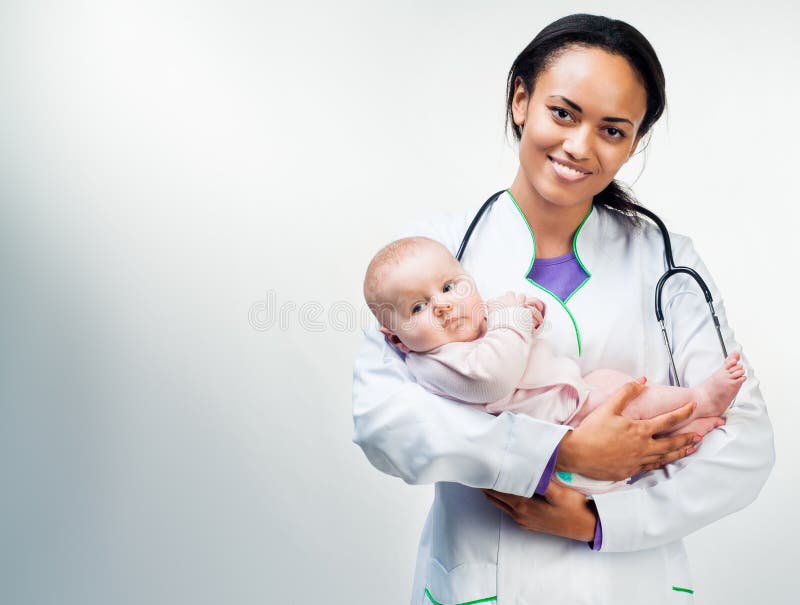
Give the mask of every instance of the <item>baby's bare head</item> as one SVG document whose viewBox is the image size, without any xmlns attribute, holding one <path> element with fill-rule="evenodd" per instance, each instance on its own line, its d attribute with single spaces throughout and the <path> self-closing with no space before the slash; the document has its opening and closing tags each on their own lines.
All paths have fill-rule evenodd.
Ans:
<svg viewBox="0 0 800 605">
<path fill-rule="evenodd" d="M 381 324 L 381 331 L 392 345 L 404 353 L 412 351 L 419 353 L 429 351 L 448 343 L 475 340 L 483 331 L 486 317 L 483 301 L 471 277 L 465 273 L 461 265 L 442 244 L 426 237 L 408 237 L 391 243 L 376 254 L 369 266 L 364 282 L 364 296 L 370 309 Z"/>
<path fill-rule="evenodd" d="M 473 281 L 446 247 L 432 239 L 421 237 L 412 237 L 395 241 L 380 250 L 368 267 L 364 283 L 364 296 L 371 310 L 381 325 L 381 330 L 392 344 L 402 351 L 425 352 L 450 342 L 474 340 L 481 334 L 485 320 L 484 305 Z"/>
<path fill-rule="evenodd" d="M 424 258 L 427 264 L 438 266 L 445 264 L 459 265 L 448 249 L 440 243 L 428 237 L 416 236 L 398 239 L 388 244 L 378 251 L 369 264 L 366 273 L 363 286 L 364 297 L 370 309 L 382 325 L 388 325 L 390 319 L 389 314 L 399 306 L 394 279 L 398 271 L 414 259 Z"/>
</svg>

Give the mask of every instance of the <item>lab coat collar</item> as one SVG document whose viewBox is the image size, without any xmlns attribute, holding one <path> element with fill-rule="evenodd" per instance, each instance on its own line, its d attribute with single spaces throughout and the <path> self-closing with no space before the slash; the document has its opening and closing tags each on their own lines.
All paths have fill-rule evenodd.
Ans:
<svg viewBox="0 0 800 605">
<path fill-rule="evenodd" d="M 610 212 L 601 206 L 593 205 L 589 212 L 576 231 L 573 240 L 573 250 L 577 259 L 590 276 L 601 257 L 601 250 L 602 242 L 618 237 L 621 229 L 619 222 L 612 217 Z M 508 190 L 505 198 L 511 207 L 518 216 L 533 246 L 531 250 L 531 268 L 535 259 L 535 238 L 521 209 Z"/>
</svg>

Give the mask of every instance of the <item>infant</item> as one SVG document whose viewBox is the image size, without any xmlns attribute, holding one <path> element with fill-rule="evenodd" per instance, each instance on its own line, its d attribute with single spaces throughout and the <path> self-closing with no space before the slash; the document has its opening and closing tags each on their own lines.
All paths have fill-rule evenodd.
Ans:
<svg viewBox="0 0 800 605">
<path fill-rule="evenodd" d="M 423 236 L 396 240 L 380 250 L 368 267 L 364 284 L 364 295 L 388 342 L 405 355 L 406 364 L 418 383 L 432 392 L 467 403 L 479 405 L 488 412 L 496 414 L 506 411 L 526 414 L 551 422 L 576 426 L 620 387 L 633 379 L 623 373 L 608 369 L 599 369 L 582 376 L 574 360 L 556 355 L 545 339 L 534 338 L 534 334 L 543 321 L 545 309 L 542 301 L 511 293 L 487 302 L 482 300 L 472 279 L 444 246 Z M 698 403 L 692 416 L 675 429 L 703 434 L 722 424 L 720 417 L 730 405 L 745 379 L 738 353 L 724 359 L 723 366 L 697 387 L 648 386 L 625 408 L 624 415 L 638 419 L 650 418 L 677 409 L 690 400 Z M 593 480 L 576 474 L 558 473 L 562 481 L 585 493 L 601 493 L 624 483 Z"/>
</svg>

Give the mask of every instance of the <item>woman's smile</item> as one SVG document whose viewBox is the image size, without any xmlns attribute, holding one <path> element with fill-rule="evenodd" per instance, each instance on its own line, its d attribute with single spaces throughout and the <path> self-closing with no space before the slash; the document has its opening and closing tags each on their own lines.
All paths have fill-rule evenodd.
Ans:
<svg viewBox="0 0 800 605">
<path fill-rule="evenodd" d="M 578 181 L 582 181 L 592 174 L 592 172 L 581 168 L 574 163 L 548 155 L 547 157 L 550 162 L 557 177 L 569 183 L 573 183 Z"/>
</svg>

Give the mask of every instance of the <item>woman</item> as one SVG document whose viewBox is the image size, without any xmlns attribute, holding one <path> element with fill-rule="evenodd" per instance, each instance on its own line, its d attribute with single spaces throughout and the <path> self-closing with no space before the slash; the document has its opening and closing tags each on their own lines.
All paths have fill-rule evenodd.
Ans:
<svg viewBox="0 0 800 605">
<path fill-rule="evenodd" d="M 427 393 L 410 378 L 402 359 L 374 330 L 368 337 L 356 362 L 354 388 L 355 439 L 376 467 L 412 483 L 436 482 L 435 499 L 421 539 L 412 602 L 452 604 L 474 602 L 523 603 L 674 603 L 691 601 L 692 585 L 681 539 L 690 532 L 748 504 L 757 495 L 773 463 L 772 431 L 756 381 L 745 358 L 748 378 L 724 426 L 707 435 L 695 454 L 693 435 L 652 439 L 687 415 L 691 405 L 668 416 L 636 423 L 619 414 L 638 387 L 629 384 L 610 405 L 596 411 L 575 431 L 511 413 L 493 417 Z M 665 108 L 664 77 L 654 50 L 640 33 L 625 23 L 588 15 L 572 15 L 547 26 L 516 59 L 508 77 L 507 114 L 519 146 L 520 166 L 515 180 L 486 213 L 471 238 L 463 263 L 487 299 L 511 289 L 544 299 L 547 306 L 547 323 L 538 336 L 549 339 L 558 352 L 574 357 L 584 373 L 599 367 L 610 367 L 660 383 L 669 383 L 669 363 L 652 310 L 653 289 L 664 268 L 664 244 L 656 228 L 631 219 L 635 204 L 612 179 Z M 692 385 L 707 377 L 720 362 L 721 354 L 705 301 L 692 282 L 676 277 L 669 281 L 662 298 L 681 384 Z M 647 470 L 628 489 L 596 496 L 593 501 L 549 481 L 553 468 L 613 481 Z M 688 238 L 672 236 L 676 263 L 694 267 L 710 283 L 728 350 L 738 350 L 717 290 Z M 424 226 L 415 233 L 434 237 L 455 251 L 475 210 L 463 216 Z M 546 497 L 530 499 L 534 491 Z"/>
</svg>

